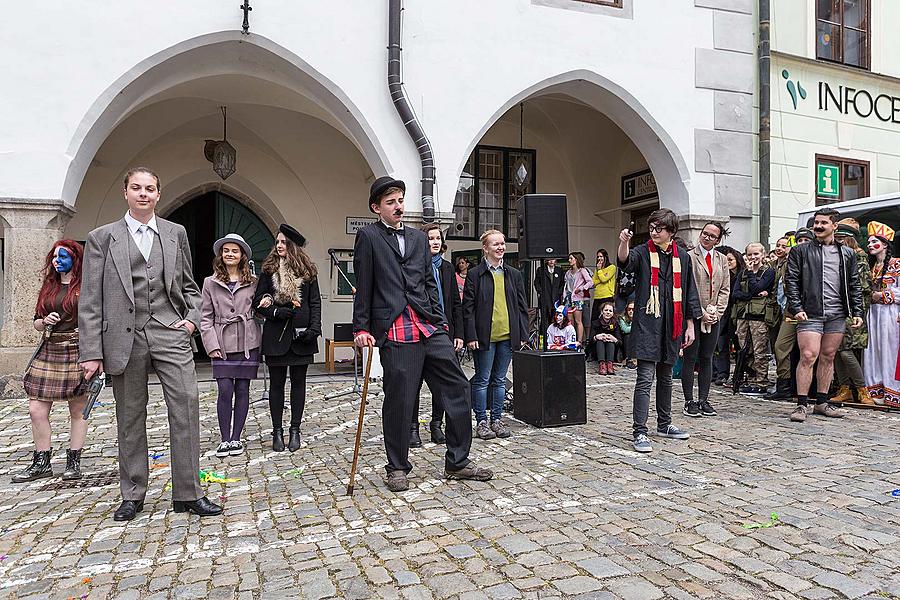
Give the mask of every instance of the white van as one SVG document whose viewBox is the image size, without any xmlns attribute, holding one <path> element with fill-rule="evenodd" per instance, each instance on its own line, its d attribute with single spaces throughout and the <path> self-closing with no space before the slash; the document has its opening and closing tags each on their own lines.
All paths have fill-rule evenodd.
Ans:
<svg viewBox="0 0 900 600">
<path fill-rule="evenodd" d="M 876 221 L 886 224 L 896 231 L 900 231 L 900 192 L 865 198 L 826 205 L 839 211 L 842 218 L 852 217 L 860 223 L 861 231 L 859 240 L 861 247 L 866 248 L 867 224 L 871 221 Z M 805 227 L 819 207 L 815 207 L 799 213 L 797 227 Z"/>
</svg>

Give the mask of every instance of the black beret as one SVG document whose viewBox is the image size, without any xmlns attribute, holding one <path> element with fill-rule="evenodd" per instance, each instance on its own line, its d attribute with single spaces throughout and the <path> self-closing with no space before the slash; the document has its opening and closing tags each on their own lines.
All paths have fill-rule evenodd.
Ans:
<svg viewBox="0 0 900 600">
<path fill-rule="evenodd" d="M 373 204 L 377 203 L 382 193 L 386 190 L 392 187 L 400 188 L 405 194 L 406 188 L 405 184 L 402 180 L 398 180 L 388 176 L 383 176 L 375 180 L 370 188 L 369 205 L 370 212 L 375 212 L 372 208 Z"/>
<path fill-rule="evenodd" d="M 286 224 L 281 224 L 279 227 L 279 231 L 288 239 L 299 246 L 302 247 L 306 245 L 306 238 L 301 233 L 291 226 Z"/>
</svg>

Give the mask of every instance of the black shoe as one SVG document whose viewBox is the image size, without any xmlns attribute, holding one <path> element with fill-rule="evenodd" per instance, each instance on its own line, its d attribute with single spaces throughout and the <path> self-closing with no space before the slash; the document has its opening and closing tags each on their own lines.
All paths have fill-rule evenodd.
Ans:
<svg viewBox="0 0 900 600">
<path fill-rule="evenodd" d="M 423 445 L 420 437 L 419 430 L 419 424 L 417 423 L 411 427 L 410 433 L 409 448 L 421 448 Z"/>
<path fill-rule="evenodd" d="M 62 477 L 63 480 L 77 480 L 82 478 L 82 474 L 80 468 L 82 449 L 76 450 L 68 449 L 66 467 Z"/>
<path fill-rule="evenodd" d="M 700 413 L 705 417 L 712 417 L 718 414 L 708 400 L 700 401 Z"/>
<path fill-rule="evenodd" d="M 115 510 L 113 517 L 114 521 L 129 521 L 135 519 L 138 513 L 142 511 L 144 503 L 143 501 L 123 500 L 119 507 Z"/>
<path fill-rule="evenodd" d="M 300 448 L 301 442 L 300 438 L 299 427 L 289 427 L 289 437 L 288 450 L 291 452 L 295 452 Z"/>
<path fill-rule="evenodd" d="M 173 501 L 173 510 L 177 513 L 190 512 L 202 517 L 207 516 L 213 516 L 221 514 L 224 511 L 222 507 L 210 501 L 205 496 L 193 501 Z"/>
<path fill-rule="evenodd" d="M 285 446 L 283 436 L 283 428 L 279 427 L 277 428 L 273 428 L 272 434 L 273 440 L 272 449 L 276 452 L 282 452 L 285 450 Z"/>
<path fill-rule="evenodd" d="M 430 425 L 430 431 L 431 439 L 432 443 L 439 444 L 446 444 L 446 438 L 441 428 L 441 422 L 432 422 Z"/>
<path fill-rule="evenodd" d="M 747 395 L 756 396 L 761 396 L 765 393 L 765 389 L 757 385 L 744 385 L 739 389 L 740 393 Z"/>
<path fill-rule="evenodd" d="M 775 390 L 765 395 L 764 398 L 768 400 L 789 400 L 792 398 L 791 389 L 791 384 L 790 379 L 778 379 L 776 382 Z"/>
<path fill-rule="evenodd" d="M 53 473 L 50 463 L 51 451 L 34 451 L 31 465 L 26 469 L 12 478 L 12 483 L 21 483 L 33 481 L 40 478 L 51 477 Z"/>
<path fill-rule="evenodd" d="M 694 401 L 686 402 L 682 411 L 685 416 L 692 417 L 701 417 L 700 407 L 699 403 Z"/>
</svg>

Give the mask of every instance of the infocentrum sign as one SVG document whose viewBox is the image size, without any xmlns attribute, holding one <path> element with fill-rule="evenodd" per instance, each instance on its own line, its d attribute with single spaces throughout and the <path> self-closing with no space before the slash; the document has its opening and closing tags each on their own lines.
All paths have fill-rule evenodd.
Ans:
<svg viewBox="0 0 900 600">
<path fill-rule="evenodd" d="M 844 115 L 854 114 L 860 118 L 867 119 L 874 118 L 886 123 L 900 124 L 900 97 L 884 93 L 875 94 L 863 88 L 858 88 L 842 85 L 835 86 L 821 79 L 818 83 L 818 109 L 828 112 L 836 111 Z M 790 96 L 795 110 L 807 96 L 805 90 L 799 81 L 795 82 L 790 79 L 790 73 L 786 70 L 782 70 L 782 76 L 786 81 L 785 86 Z"/>
</svg>

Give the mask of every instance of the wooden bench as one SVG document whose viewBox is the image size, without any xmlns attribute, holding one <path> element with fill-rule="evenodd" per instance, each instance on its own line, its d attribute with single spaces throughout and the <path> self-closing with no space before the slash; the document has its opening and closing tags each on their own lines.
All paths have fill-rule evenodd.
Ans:
<svg viewBox="0 0 900 600">
<path fill-rule="evenodd" d="M 334 353 L 336 348 L 354 348 L 355 346 L 353 341 L 336 341 L 327 337 L 325 340 L 325 363 L 326 371 L 330 373 L 335 373 L 335 357 Z"/>
</svg>

